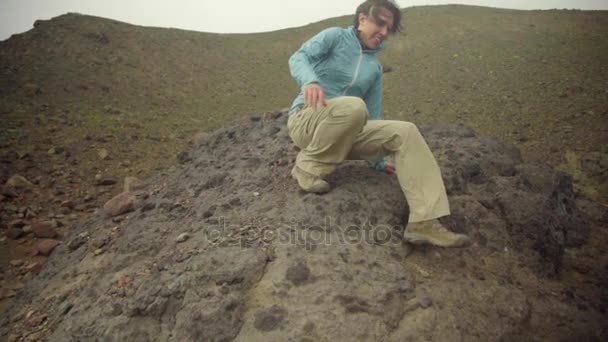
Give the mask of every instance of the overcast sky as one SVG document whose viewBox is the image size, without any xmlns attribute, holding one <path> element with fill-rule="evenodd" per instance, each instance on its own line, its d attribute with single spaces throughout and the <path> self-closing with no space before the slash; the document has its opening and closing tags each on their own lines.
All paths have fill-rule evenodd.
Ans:
<svg viewBox="0 0 608 342">
<path fill-rule="evenodd" d="M 223 33 L 244 33 L 270 31 L 284 28 L 301 26 L 328 18 L 354 13 L 356 6 L 364 0 L 137 0 L 0 0 L 0 40 L 5 40 L 12 34 L 27 31 L 33 27 L 33 22 L 38 19 L 47 19 L 70 12 L 99 16 L 145 26 L 171 27 L 199 31 Z M 540 9 L 565 8 L 588 9 L 608 9 L 608 0 L 461 0 L 445 1 L 423 0 L 396 0 L 402 8 L 420 5 L 430 5 L 454 3 L 516 9 Z"/>
</svg>

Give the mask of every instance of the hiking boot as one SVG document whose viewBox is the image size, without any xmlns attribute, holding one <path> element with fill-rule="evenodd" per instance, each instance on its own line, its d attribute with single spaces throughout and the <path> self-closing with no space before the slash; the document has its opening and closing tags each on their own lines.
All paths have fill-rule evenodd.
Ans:
<svg viewBox="0 0 608 342">
<path fill-rule="evenodd" d="M 294 166 L 291 172 L 292 177 L 298 182 L 300 188 L 307 192 L 318 193 L 325 193 L 329 191 L 330 187 L 328 183 L 319 177 L 310 174 L 302 170 L 296 166 Z"/>
<path fill-rule="evenodd" d="M 412 223 L 408 224 L 403 236 L 406 241 L 413 244 L 429 244 L 444 247 L 462 247 L 467 245 L 471 242 L 467 235 L 454 233 L 446 229 L 437 219 L 433 220 Z"/>
</svg>

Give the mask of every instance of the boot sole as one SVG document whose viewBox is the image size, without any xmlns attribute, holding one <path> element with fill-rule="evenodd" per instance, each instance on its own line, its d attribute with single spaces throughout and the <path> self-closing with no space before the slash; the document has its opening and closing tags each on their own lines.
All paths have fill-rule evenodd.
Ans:
<svg viewBox="0 0 608 342">
<path fill-rule="evenodd" d="M 441 247 L 448 247 L 446 248 L 455 247 L 462 247 L 466 246 L 470 243 L 470 239 L 463 236 L 454 241 L 444 241 L 440 239 L 429 237 L 425 235 L 414 233 L 404 233 L 404 239 L 408 242 L 415 245 L 421 245 L 428 244 Z"/>
</svg>

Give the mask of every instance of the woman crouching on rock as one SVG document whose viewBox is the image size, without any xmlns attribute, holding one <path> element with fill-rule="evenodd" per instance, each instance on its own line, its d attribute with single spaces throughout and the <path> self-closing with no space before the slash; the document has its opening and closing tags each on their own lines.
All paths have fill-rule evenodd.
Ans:
<svg viewBox="0 0 608 342">
<path fill-rule="evenodd" d="M 449 204 L 438 164 L 416 126 L 409 122 L 382 119 L 383 71 L 376 54 L 384 48 L 384 42 L 390 34 L 395 34 L 400 30 L 401 12 L 392 0 L 366 0 L 356 10 L 354 25 L 347 28 L 332 27 L 322 31 L 306 42 L 289 59 L 290 72 L 302 90 L 292 104 L 288 121 L 289 134 L 295 144 L 300 148 L 292 174 L 304 191 L 318 193 L 328 192 L 331 186 L 324 180 L 344 159 L 373 161 L 376 169 L 396 174 L 410 209 L 408 224 L 404 234 L 405 241 L 416 244 L 426 243 L 446 247 L 457 247 L 466 245 L 469 241 L 467 236 L 449 231 L 437 219 L 450 214 Z M 395 164 L 385 161 L 385 157 L 391 157 Z"/>
</svg>

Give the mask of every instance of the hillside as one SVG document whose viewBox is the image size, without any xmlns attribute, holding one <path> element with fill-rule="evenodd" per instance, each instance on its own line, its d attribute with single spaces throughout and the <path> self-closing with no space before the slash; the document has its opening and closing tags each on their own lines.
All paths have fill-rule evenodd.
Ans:
<svg viewBox="0 0 608 342">
<path fill-rule="evenodd" d="M 78 146 L 89 132 L 112 136 L 110 144 L 129 141 L 129 151 L 119 151 L 121 159 L 132 160 L 145 173 L 152 168 L 144 160 L 157 160 L 165 167 L 193 134 L 219 127 L 225 121 L 251 111 L 264 112 L 288 106 L 298 90 L 289 75 L 286 60 L 303 41 L 325 27 L 350 25 L 351 17 L 340 17 L 298 28 L 258 34 L 211 34 L 169 29 L 139 27 L 111 20 L 75 14 L 69 14 L 47 21 L 37 21 L 35 29 L 0 42 L 0 112 L 7 125 L 2 128 L 2 136 L 16 139 L 17 144 L 31 145 L 33 136 L 41 138 L 48 136 L 47 127 L 59 121 L 70 125 L 70 135 L 55 134 L 52 139 L 66 146 Z M 588 194 L 605 201 L 607 128 L 608 41 L 603 37 L 608 29 L 608 14 L 604 11 L 519 11 L 455 5 L 450 6 L 416 7 L 405 10 L 405 32 L 391 38 L 380 58 L 394 70 L 386 75 L 385 116 L 422 123 L 444 122 L 463 123 L 487 135 L 499 137 L 520 147 L 527 159 L 547 161 L 568 171 Z"/>
</svg>

